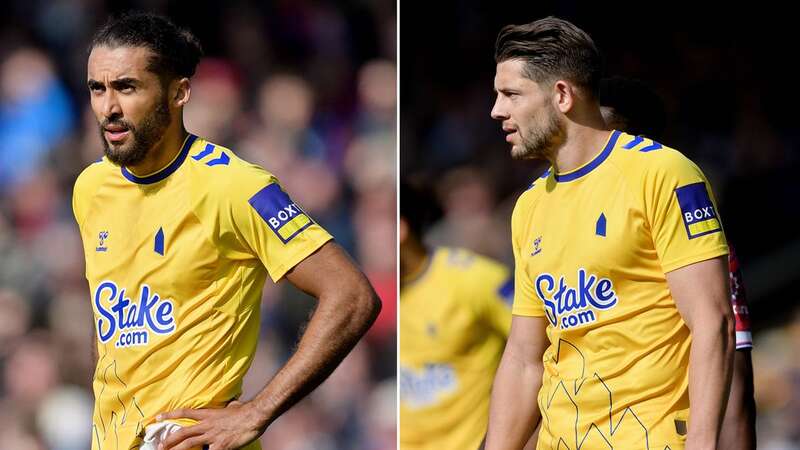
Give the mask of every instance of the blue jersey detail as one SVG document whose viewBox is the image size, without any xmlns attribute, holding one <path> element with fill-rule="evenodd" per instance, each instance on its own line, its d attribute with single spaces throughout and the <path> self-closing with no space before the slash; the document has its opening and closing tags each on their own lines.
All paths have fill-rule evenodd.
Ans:
<svg viewBox="0 0 800 450">
<path fill-rule="evenodd" d="M 615 145 L 621 133 L 621 132 L 615 130 L 611 135 L 608 142 L 603 150 L 589 163 L 577 170 L 563 175 L 554 174 L 554 177 L 557 182 L 567 182 L 575 180 L 589 173 L 607 159 Z"/>
<path fill-rule="evenodd" d="M 189 134 L 179 154 L 174 161 L 162 170 L 152 175 L 145 177 L 139 177 L 128 171 L 125 167 L 121 167 L 121 171 L 123 176 L 130 181 L 139 184 L 152 184 L 163 180 L 173 173 L 182 165 L 188 154 L 190 148 L 194 142 L 197 136 Z"/>
<path fill-rule="evenodd" d="M 510 306 L 513 304 L 514 290 L 514 280 L 513 275 L 505 282 L 500 286 L 497 292 L 504 302 Z"/>
<path fill-rule="evenodd" d="M 644 138 L 641 136 L 636 136 L 635 138 L 628 143 L 623 146 L 624 149 L 631 149 L 642 142 L 643 142 Z"/>
<path fill-rule="evenodd" d="M 214 159 L 207 162 L 206 164 L 207 166 L 224 165 L 228 165 L 230 161 L 230 157 L 227 154 L 223 152 L 220 156 Z"/>
<path fill-rule="evenodd" d="M 163 228 L 159 228 L 159 229 L 155 236 L 154 249 L 155 252 L 163 256 L 165 252 L 164 249 L 164 235 Z"/>
<path fill-rule="evenodd" d="M 663 148 L 662 144 L 659 143 L 655 141 L 652 142 L 654 143 L 650 145 L 639 150 L 641 152 L 648 152 L 656 150 Z"/>
<path fill-rule="evenodd" d="M 204 149 L 200 152 L 193 156 L 192 157 L 194 160 L 198 161 L 204 158 L 212 153 L 215 147 L 215 145 L 211 143 L 207 143 Z"/>
<path fill-rule="evenodd" d="M 605 237 L 606 235 L 606 218 L 603 213 L 601 213 L 596 223 L 596 235 Z"/>
</svg>

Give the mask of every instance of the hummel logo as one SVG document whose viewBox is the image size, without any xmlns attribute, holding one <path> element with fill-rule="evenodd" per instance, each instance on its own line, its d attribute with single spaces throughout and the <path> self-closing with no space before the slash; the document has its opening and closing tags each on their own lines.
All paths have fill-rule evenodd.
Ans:
<svg viewBox="0 0 800 450">
<path fill-rule="evenodd" d="M 105 240 L 108 239 L 109 234 L 108 231 L 101 231 L 98 236 L 99 240 L 98 248 L 97 246 L 95 251 L 100 252 L 105 252 L 109 249 L 103 244 L 105 244 Z"/>
<path fill-rule="evenodd" d="M 531 256 L 534 256 L 542 251 L 540 247 L 542 239 L 542 236 L 538 236 L 534 241 L 534 250 L 531 254 Z"/>
</svg>

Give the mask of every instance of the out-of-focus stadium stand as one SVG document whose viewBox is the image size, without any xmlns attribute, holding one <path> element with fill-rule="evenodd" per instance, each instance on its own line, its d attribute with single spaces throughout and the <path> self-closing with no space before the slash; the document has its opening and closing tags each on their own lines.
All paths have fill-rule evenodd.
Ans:
<svg viewBox="0 0 800 450">
<path fill-rule="evenodd" d="M 29 450 L 86 450 L 90 445 L 92 401 L 91 391 L 93 328 L 80 239 L 71 212 L 72 185 L 80 170 L 103 154 L 97 125 L 90 111 L 85 83 L 88 38 L 111 14 L 134 9 L 160 12 L 197 34 L 207 53 L 193 82 L 192 98 L 185 112 L 188 130 L 226 146 L 276 174 L 296 201 L 331 233 L 360 263 L 384 302 L 380 318 L 365 339 L 321 387 L 272 425 L 261 439 L 270 450 L 337 449 L 394 449 L 396 438 L 396 276 L 396 3 L 380 0 L 255 2 L 123 1 L 20 1 L 4 2 L 0 23 L 0 449 Z M 245 381 L 245 400 L 259 390 L 291 353 L 315 301 L 284 284 L 266 284 L 262 303 L 262 331 L 256 359 Z"/>
<path fill-rule="evenodd" d="M 796 206 L 800 192 L 797 175 L 800 164 L 800 136 L 795 109 L 800 99 L 795 72 L 788 70 L 795 26 L 788 11 L 762 3 L 721 9 L 692 2 L 647 3 L 647 11 L 604 2 L 550 1 L 520 3 L 469 0 L 402 4 L 402 18 L 415 17 L 413 33 L 402 26 L 400 175 L 409 182 L 431 186 L 442 204 L 442 216 L 426 236 L 429 243 L 467 246 L 512 264 L 509 219 L 516 198 L 545 168 L 545 163 L 512 161 L 499 124 L 488 117 L 494 98 L 492 90 L 494 71 L 493 51 L 496 34 L 504 24 L 529 22 L 552 14 L 572 21 L 592 35 L 605 58 L 606 74 L 640 79 L 656 90 L 666 103 L 668 124 L 663 143 L 681 150 L 702 167 L 716 191 L 726 232 L 740 256 L 748 292 L 755 343 L 753 355 L 758 416 L 757 430 L 760 449 L 781 450 L 800 449 L 800 302 L 800 209 Z"/>
</svg>

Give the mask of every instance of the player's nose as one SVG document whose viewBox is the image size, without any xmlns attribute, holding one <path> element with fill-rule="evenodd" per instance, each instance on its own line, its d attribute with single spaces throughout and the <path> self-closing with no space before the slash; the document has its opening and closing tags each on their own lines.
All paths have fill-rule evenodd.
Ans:
<svg viewBox="0 0 800 450">
<path fill-rule="evenodd" d="M 112 92 L 107 91 L 103 98 L 102 107 L 102 111 L 103 115 L 107 118 L 111 118 L 113 116 L 120 116 L 122 112 L 121 106 L 116 95 Z"/>
<path fill-rule="evenodd" d="M 489 116 L 496 120 L 504 120 L 509 118 L 508 112 L 504 107 L 501 100 L 498 95 Z"/>
</svg>

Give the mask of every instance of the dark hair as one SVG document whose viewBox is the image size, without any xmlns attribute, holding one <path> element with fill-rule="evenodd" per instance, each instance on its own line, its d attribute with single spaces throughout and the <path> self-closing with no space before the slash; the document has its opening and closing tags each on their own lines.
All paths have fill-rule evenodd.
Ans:
<svg viewBox="0 0 800 450">
<path fill-rule="evenodd" d="M 434 198 L 434 194 L 425 189 L 414 187 L 402 179 L 400 185 L 400 216 L 408 223 L 411 233 L 418 239 L 422 239 L 423 233 L 433 221 L 435 217 L 439 215 L 439 209 Z"/>
<path fill-rule="evenodd" d="M 624 125 L 623 131 L 635 135 L 642 135 L 657 140 L 661 140 L 666 124 L 666 114 L 664 102 L 656 93 L 645 84 L 639 80 L 620 77 L 610 77 L 602 80 L 600 84 L 599 101 L 601 106 L 612 108 L 614 119 Z"/>
<path fill-rule="evenodd" d="M 187 30 L 179 28 L 166 17 L 150 13 L 134 12 L 112 18 L 97 31 L 92 40 L 89 51 L 99 46 L 118 47 L 146 47 L 154 54 L 146 68 L 160 77 L 162 82 L 174 78 L 188 78 L 194 75 L 197 66 L 203 53 L 200 43 L 192 33 Z"/>
<path fill-rule="evenodd" d="M 559 78 L 566 79 L 585 89 L 596 98 L 602 70 L 602 60 L 599 52 L 590 36 L 578 27 L 567 21 L 553 17 L 548 17 L 527 24 L 506 26 L 499 32 L 495 46 L 495 62 L 499 63 L 512 59 L 518 59 L 525 62 L 525 75 L 536 82 L 552 82 Z"/>
</svg>

